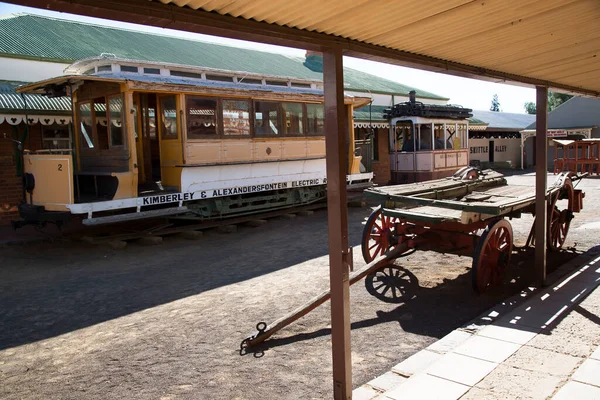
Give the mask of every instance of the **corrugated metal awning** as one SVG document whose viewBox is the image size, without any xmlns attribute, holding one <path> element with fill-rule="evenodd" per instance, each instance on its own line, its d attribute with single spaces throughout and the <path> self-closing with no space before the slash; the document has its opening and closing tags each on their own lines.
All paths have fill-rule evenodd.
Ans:
<svg viewBox="0 0 600 400">
<path fill-rule="evenodd" d="M 317 50 L 341 45 L 344 54 L 435 71 L 501 82 L 518 82 L 600 96 L 600 70 L 597 56 L 600 49 L 600 3 L 596 0 L 549 0 L 543 1 L 497 0 L 478 1 L 464 0 L 433 0 L 424 5 L 421 0 L 407 0 L 400 2 L 377 2 L 362 0 L 348 0 L 342 3 L 317 0 L 256 0 L 251 2 L 224 0 L 183 0 L 137 1 L 115 0 L 99 2 L 88 0 L 14 0 L 18 4 L 177 29 Z"/>
<path fill-rule="evenodd" d="M 23 95 L 15 91 L 17 87 L 26 83 L 22 82 L 4 81 L 0 81 L 0 112 L 9 113 L 13 113 L 21 111 L 25 111 L 35 113 L 58 113 L 71 115 L 71 101 L 69 97 L 49 98 L 39 94 L 29 94 Z"/>
</svg>

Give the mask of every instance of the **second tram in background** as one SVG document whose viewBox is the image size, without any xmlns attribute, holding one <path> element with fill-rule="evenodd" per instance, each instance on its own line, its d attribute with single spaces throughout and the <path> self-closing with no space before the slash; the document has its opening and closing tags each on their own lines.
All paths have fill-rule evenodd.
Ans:
<svg viewBox="0 0 600 400">
<path fill-rule="evenodd" d="M 82 215 L 84 224 L 91 225 L 160 216 L 174 216 L 197 219 L 223 218 L 312 203 L 325 198 L 326 178 L 323 97 L 315 82 L 247 74 L 240 80 L 229 71 L 199 69 L 192 67 L 100 57 L 79 61 L 67 69 L 67 75 L 27 85 L 19 89 L 25 93 L 43 93 L 50 96 L 71 95 L 73 103 L 75 136 L 74 148 L 24 153 L 25 202 L 20 207 L 22 222 L 61 221 L 72 215 Z M 373 173 L 365 171 L 360 156 L 355 156 L 352 108 L 367 105 L 371 99 L 346 96 L 345 102 L 348 119 L 348 185 L 364 185 L 372 181 Z"/>
<path fill-rule="evenodd" d="M 468 118 L 472 117 L 471 110 L 457 106 L 449 105 L 436 105 L 424 104 L 415 100 L 415 92 L 410 92 L 410 102 L 397 104 L 390 109 L 385 110 L 385 115 L 390 121 L 390 163 L 392 183 L 410 183 L 424 181 L 452 176 L 456 171 L 469 164 L 468 129 Z"/>
</svg>

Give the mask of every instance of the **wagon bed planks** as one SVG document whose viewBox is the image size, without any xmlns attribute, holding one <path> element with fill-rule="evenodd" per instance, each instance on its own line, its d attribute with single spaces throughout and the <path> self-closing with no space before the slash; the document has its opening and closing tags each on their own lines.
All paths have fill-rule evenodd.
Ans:
<svg viewBox="0 0 600 400">
<path fill-rule="evenodd" d="M 414 221 L 428 222 L 436 224 L 446 222 L 461 222 L 462 211 L 440 207 L 430 206 L 420 206 L 415 208 L 405 209 L 384 209 L 384 214 L 388 216 Z"/>
<path fill-rule="evenodd" d="M 491 170 L 487 170 L 480 173 L 483 175 L 479 178 L 474 180 L 463 180 L 451 177 L 423 182 L 399 185 L 383 186 L 366 190 L 365 194 L 375 197 L 396 196 L 417 196 L 421 197 L 427 193 L 448 191 L 449 189 L 467 187 L 467 186 L 474 187 L 481 185 L 485 186 L 490 184 L 507 185 L 503 175 Z"/>
<path fill-rule="evenodd" d="M 508 185 L 502 174 L 489 170 L 481 173 L 477 179 L 465 179 L 447 178 L 416 184 L 390 186 L 368 190 L 372 196 L 380 200 L 383 207 L 383 214 L 387 216 L 435 224 L 447 222 L 458 222 L 462 224 L 469 224 L 508 215 L 518 216 L 534 203 L 536 198 L 535 190 L 531 187 L 518 185 Z M 559 177 L 547 190 L 547 195 L 552 196 L 562 188 L 565 177 Z M 569 178 L 575 180 L 581 179 L 580 175 Z"/>
</svg>

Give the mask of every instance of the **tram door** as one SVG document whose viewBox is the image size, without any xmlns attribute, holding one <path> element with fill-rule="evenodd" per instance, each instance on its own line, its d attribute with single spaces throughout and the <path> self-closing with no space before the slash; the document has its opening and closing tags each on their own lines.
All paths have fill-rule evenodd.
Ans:
<svg viewBox="0 0 600 400">
<path fill-rule="evenodd" d="M 139 182 L 145 186 L 150 187 L 161 181 L 160 148 L 157 130 L 157 98 L 156 94 L 150 93 L 139 93 L 138 107 L 139 123 L 141 128 L 138 138 L 138 154 L 142 153 L 138 158 L 138 163 L 140 163 L 140 173 Z"/>
</svg>

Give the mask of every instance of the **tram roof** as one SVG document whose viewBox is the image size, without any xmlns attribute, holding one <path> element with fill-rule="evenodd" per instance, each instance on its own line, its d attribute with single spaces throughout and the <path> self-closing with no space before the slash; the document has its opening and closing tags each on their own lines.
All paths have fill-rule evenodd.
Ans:
<svg viewBox="0 0 600 400">
<path fill-rule="evenodd" d="M 90 81 L 113 83 L 131 83 L 133 89 L 153 89 L 158 91 L 163 90 L 168 91 L 170 87 L 221 91 L 228 94 L 232 92 L 247 93 L 267 93 L 298 96 L 315 99 L 323 97 L 323 91 L 318 89 L 265 85 L 243 84 L 230 82 L 212 81 L 170 76 L 150 75 L 135 75 L 119 73 L 101 73 L 94 75 L 66 75 L 48 79 L 33 83 L 26 84 L 17 88 L 18 93 L 46 94 L 49 88 L 66 85 L 74 85 L 81 82 Z M 346 95 L 346 103 L 351 103 L 358 107 L 362 107 L 370 102 L 370 98 Z M 148 88 L 148 84 L 153 85 Z"/>
</svg>

